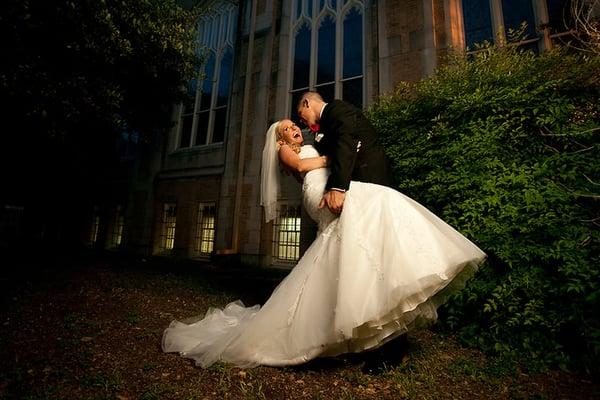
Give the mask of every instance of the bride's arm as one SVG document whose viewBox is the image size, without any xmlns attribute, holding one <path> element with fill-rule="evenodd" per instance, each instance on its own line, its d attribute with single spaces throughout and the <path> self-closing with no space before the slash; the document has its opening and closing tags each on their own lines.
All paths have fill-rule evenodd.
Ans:
<svg viewBox="0 0 600 400">
<path fill-rule="evenodd" d="M 292 171 L 301 173 L 310 171 L 315 169 L 327 167 L 327 157 L 325 156 L 315 157 L 302 159 L 287 145 L 281 145 L 279 152 L 279 157 L 281 161 L 286 167 Z"/>
</svg>

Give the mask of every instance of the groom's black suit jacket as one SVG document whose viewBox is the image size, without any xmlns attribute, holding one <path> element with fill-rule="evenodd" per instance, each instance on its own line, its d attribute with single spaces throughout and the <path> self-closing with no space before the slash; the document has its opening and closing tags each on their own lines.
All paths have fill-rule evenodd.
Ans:
<svg viewBox="0 0 600 400">
<path fill-rule="evenodd" d="M 373 183 L 391 187 L 393 184 L 388 160 L 377 140 L 375 129 L 363 114 L 361 110 L 346 102 L 338 100 L 334 100 L 325 106 L 319 122 L 320 132 L 324 135 L 320 141 L 315 140 L 315 147 L 320 154 L 328 156 L 331 172 L 325 189 L 335 188 L 347 190 L 351 180 Z"/>
</svg>

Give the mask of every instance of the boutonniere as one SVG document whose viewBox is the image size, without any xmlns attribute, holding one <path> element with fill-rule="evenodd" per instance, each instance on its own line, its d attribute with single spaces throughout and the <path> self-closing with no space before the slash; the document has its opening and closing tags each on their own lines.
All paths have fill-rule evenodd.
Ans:
<svg viewBox="0 0 600 400">
<path fill-rule="evenodd" d="M 317 133 L 315 136 L 315 140 L 316 142 L 320 142 L 322 140 L 325 135 L 322 133 Z"/>
</svg>

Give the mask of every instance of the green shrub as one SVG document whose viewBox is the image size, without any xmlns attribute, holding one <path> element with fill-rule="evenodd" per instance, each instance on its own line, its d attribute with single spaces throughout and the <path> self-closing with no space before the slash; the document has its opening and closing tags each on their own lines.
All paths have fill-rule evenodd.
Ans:
<svg viewBox="0 0 600 400">
<path fill-rule="evenodd" d="M 382 97 L 369 111 L 369 116 L 381 135 L 381 140 L 393 162 L 399 190 L 422 203 L 481 247 L 488 255 L 488 262 L 464 290 L 457 294 L 443 310 L 445 325 L 457 331 L 466 343 L 502 354 L 564 367 L 578 365 L 590 370 L 600 353 L 599 216 L 600 159 L 598 153 L 600 130 L 600 57 L 578 54 L 559 49 L 537 55 L 510 47 L 491 46 L 471 55 L 455 55 L 430 78 L 413 84 L 401 84 L 392 95 Z"/>
</svg>

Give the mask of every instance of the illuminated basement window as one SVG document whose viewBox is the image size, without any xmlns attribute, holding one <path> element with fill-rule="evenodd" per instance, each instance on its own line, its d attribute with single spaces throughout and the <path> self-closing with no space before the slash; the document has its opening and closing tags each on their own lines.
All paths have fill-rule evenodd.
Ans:
<svg viewBox="0 0 600 400">
<path fill-rule="evenodd" d="M 194 250 L 197 255 L 208 255 L 212 252 L 214 247 L 215 229 L 216 206 L 215 203 L 198 203 L 198 211 L 196 225 L 196 229 L 194 241 Z"/>
<path fill-rule="evenodd" d="M 276 261 L 289 262 L 293 262 L 299 260 L 300 234 L 301 220 L 300 205 L 284 204 L 280 204 L 278 212 L 278 216 L 275 221 L 273 231 L 273 255 Z"/>
<path fill-rule="evenodd" d="M 100 220 L 99 207 L 95 205 L 93 208 L 88 242 L 89 247 L 94 247 L 97 243 L 100 224 Z"/>
<path fill-rule="evenodd" d="M 174 243 L 176 223 L 176 203 L 164 203 L 163 208 L 161 220 L 161 246 L 160 246 L 162 250 L 172 250 L 174 247 Z"/>
<path fill-rule="evenodd" d="M 121 246 L 122 242 L 124 226 L 124 216 L 122 206 L 118 205 L 116 208 L 115 213 L 112 236 L 112 246 L 116 248 Z"/>
</svg>

